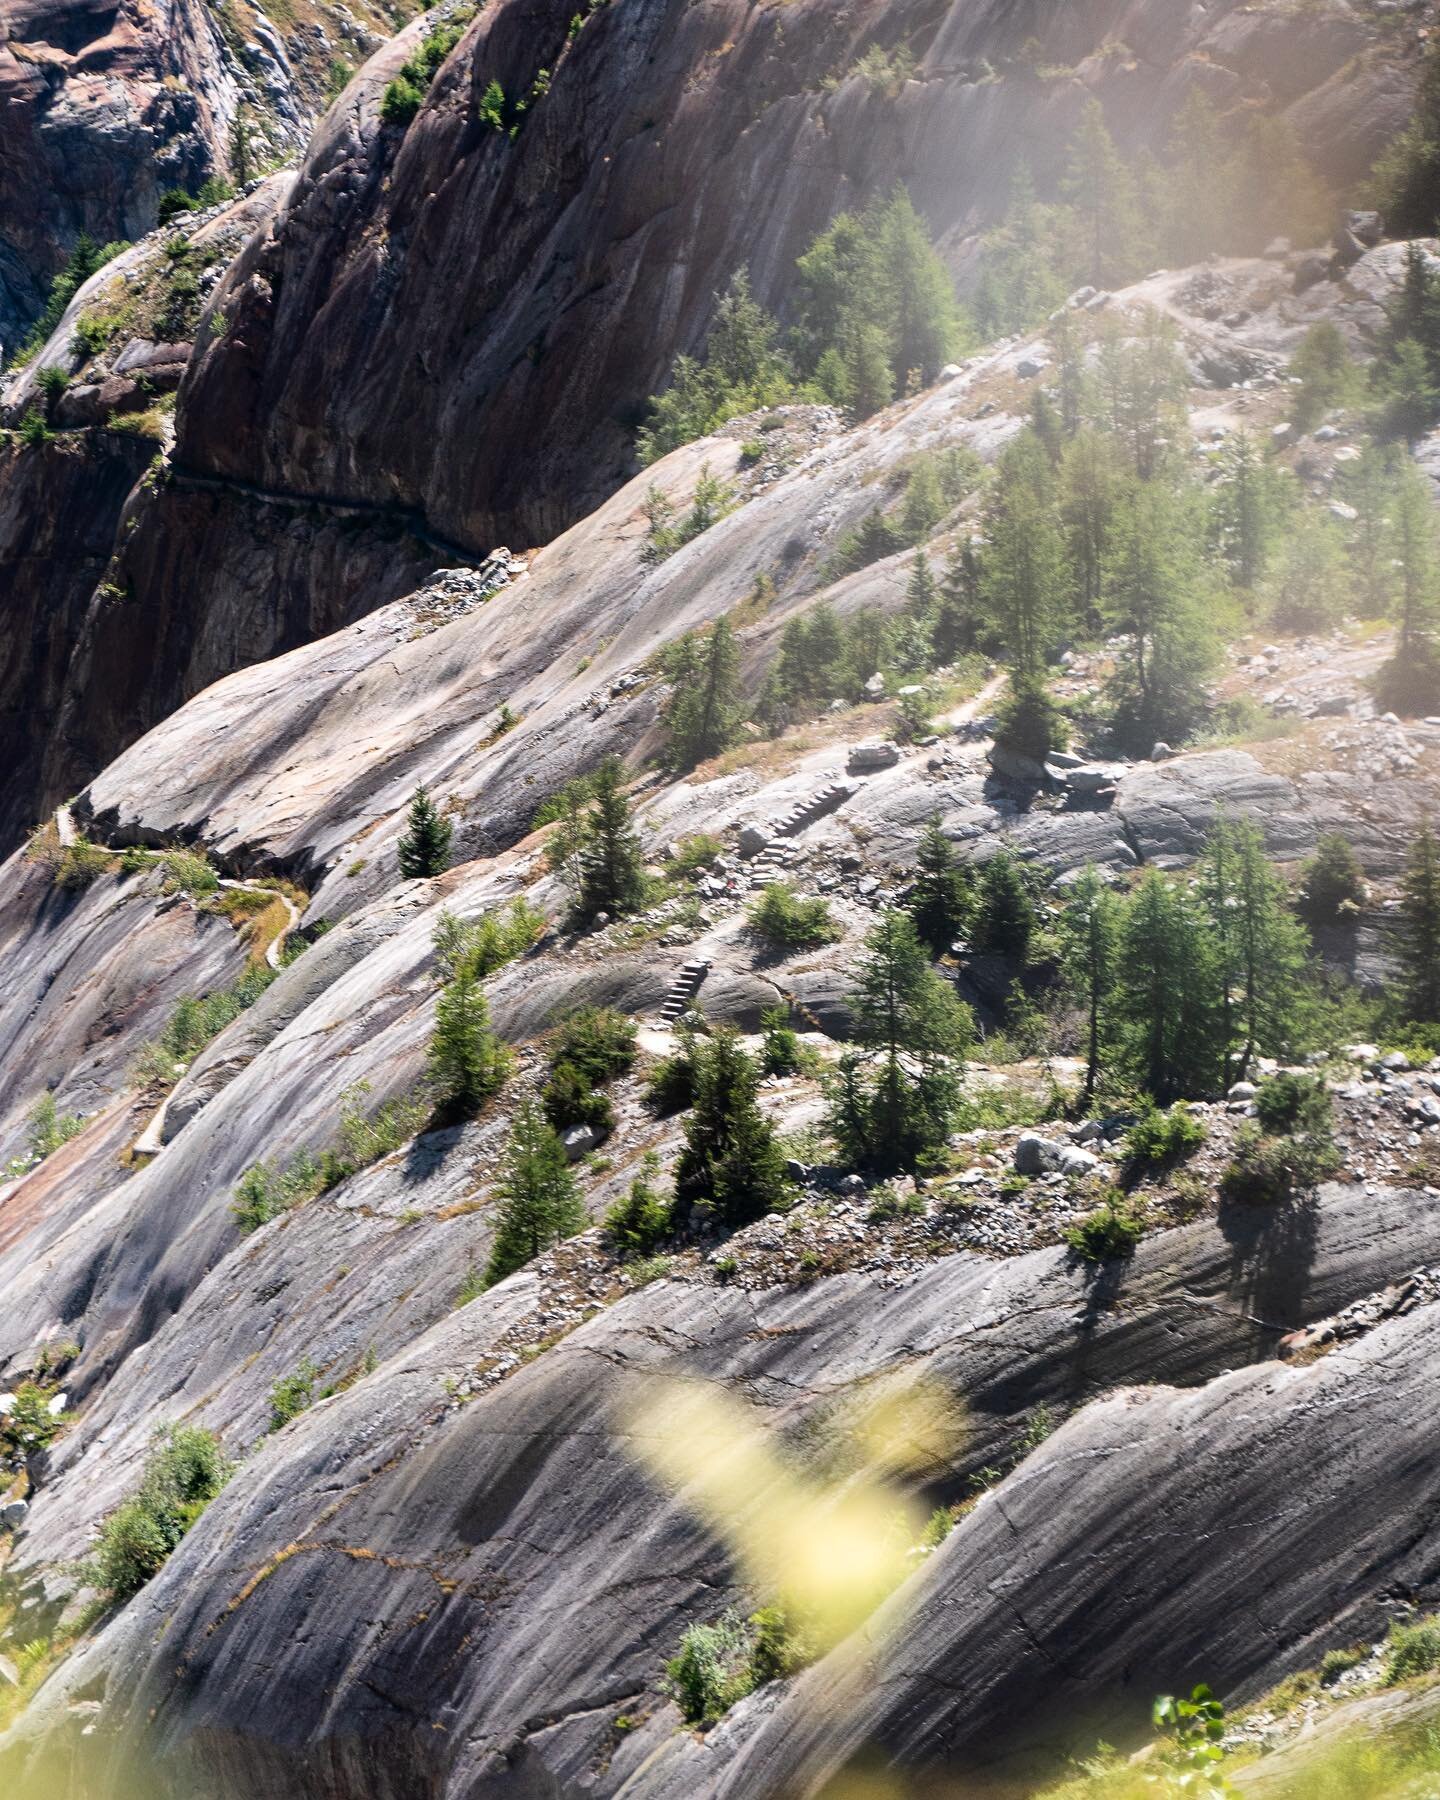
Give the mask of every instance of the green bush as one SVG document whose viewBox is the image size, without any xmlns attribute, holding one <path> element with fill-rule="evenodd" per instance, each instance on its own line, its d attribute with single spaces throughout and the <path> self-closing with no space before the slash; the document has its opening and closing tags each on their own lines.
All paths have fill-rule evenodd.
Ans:
<svg viewBox="0 0 1440 1800">
<path fill-rule="evenodd" d="M 707 833 L 698 833 L 683 839 L 677 846 L 670 863 L 672 873 L 681 878 L 692 876 L 711 867 L 723 853 L 725 846 L 719 838 Z"/>
<path fill-rule="evenodd" d="M 1066 749 L 1069 739 L 1069 727 L 1062 711 L 1040 678 L 1015 675 L 999 709 L 995 734 L 997 744 L 1042 762 L 1054 751 Z"/>
<path fill-rule="evenodd" d="M 55 885 L 68 892 L 81 892 L 112 869 L 113 860 L 109 852 L 102 847 L 80 839 L 64 849 L 56 866 L 54 876 Z"/>
<path fill-rule="evenodd" d="M 1183 1103 L 1177 1103 L 1167 1112 L 1149 1107 L 1126 1135 L 1126 1152 L 1128 1161 L 1139 1167 L 1159 1168 L 1181 1161 L 1199 1148 L 1205 1141 L 1205 1128 Z"/>
<path fill-rule="evenodd" d="M 668 1117 L 686 1110 L 693 1105 L 696 1091 L 696 1034 L 682 1026 L 678 1033 L 679 1041 L 675 1053 L 659 1060 L 651 1071 L 645 1087 L 645 1101 L 660 1117 Z"/>
<path fill-rule="evenodd" d="M 200 1427 L 173 1425 L 156 1433 L 136 1494 L 106 1519 L 90 1564 L 89 1578 L 112 1602 L 121 1603 L 138 1591 L 163 1565 L 205 1506 L 221 1491 L 231 1471 L 214 1435 Z"/>
<path fill-rule="evenodd" d="M 84 1125 L 83 1115 L 75 1114 L 60 1114 L 53 1094 L 47 1092 L 37 1101 L 28 1118 L 29 1129 L 28 1146 L 31 1157 L 38 1163 L 43 1161 L 82 1130 Z"/>
<path fill-rule="evenodd" d="M 750 1637 L 738 1615 L 729 1610 L 714 1624 L 689 1626 L 683 1634 L 678 1655 L 666 1664 L 666 1674 L 672 1692 L 686 1721 L 696 1725 L 712 1724 L 740 1699 L 753 1690 L 754 1682 L 749 1669 Z"/>
<path fill-rule="evenodd" d="M 22 1458 L 33 1450 L 42 1448 L 53 1440 L 64 1424 L 64 1415 L 52 1415 L 49 1408 L 55 1389 L 29 1380 L 19 1382 L 14 1391 L 14 1403 L 9 1412 L 0 1416 L 0 1449 L 13 1458 Z"/>
<path fill-rule="evenodd" d="M 424 100 L 424 91 L 405 77 L 401 76 L 389 81 L 383 93 L 380 109 L 380 116 L 383 123 L 387 125 L 403 127 L 408 125 L 417 114 Z"/>
<path fill-rule="evenodd" d="M 1292 1199 L 1296 1194 L 1310 1191 L 1340 1168 L 1341 1159 L 1332 1140 L 1322 1134 L 1279 1136 L 1266 1134 L 1254 1125 L 1246 1125 L 1237 1135 L 1232 1160 L 1221 1179 L 1221 1193 L 1226 1200 L 1251 1205 L 1274 1204 Z"/>
<path fill-rule="evenodd" d="M 1274 1135 L 1298 1131 L 1329 1133 L 1333 1118 L 1333 1104 L 1327 1087 L 1322 1079 L 1283 1072 L 1259 1084 L 1254 1100 L 1261 1129 Z"/>
<path fill-rule="evenodd" d="M 775 947 L 790 950 L 818 947 L 835 941 L 843 934 L 832 918 L 824 899 L 799 897 L 788 884 L 777 882 L 767 885 L 758 901 L 750 907 L 747 916 L 751 929 Z"/>
<path fill-rule="evenodd" d="M 314 1387 L 320 1371 L 310 1359 L 306 1358 L 289 1374 L 280 1378 L 272 1385 L 269 1396 L 270 1414 L 269 1432 L 273 1433 L 278 1431 L 310 1406 L 315 1398 Z"/>
<path fill-rule="evenodd" d="M 1087 1217 L 1068 1228 L 1064 1235 L 1067 1244 L 1081 1260 L 1096 1264 L 1131 1256 L 1143 1235 L 1143 1224 L 1128 1207 L 1123 1197 L 1117 1194 L 1113 1200 L 1106 1201 Z"/>
<path fill-rule="evenodd" d="M 670 1203 L 661 1196 L 655 1184 L 659 1169 L 658 1158 L 652 1152 L 644 1158 L 640 1172 L 634 1179 L 627 1194 L 608 1211 L 605 1217 L 605 1229 L 620 1258 L 627 1261 L 652 1255 L 659 1244 L 669 1237 L 673 1228 Z"/>
<path fill-rule="evenodd" d="M 439 963 L 450 980 L 464 968 L 476 980 L 483 980 L 528 950 L 546 929 L 545 915 L 522 898 L 516 898 L 498 913 L 487 914 L 476 920 L 463 920 L 447 909 L 441 909 L 431 940 Z"/>
<path fill-rule="evenodd" d="M 186 996 L 177 1003 L 159 1037 L 144 1046 L 138 1054 L 134 1072 L 142 1082 L 159 1081 L 168 1084 L 176 1078 L 178 1064 L 188 1064 L 216 1035 L 258 1000 L 278 974 L 266 964 L 254 964 L 229 987 L 202 997 Z"/>
<path fill-rule="evenodd" d="M 1366 901 L 1368 890 L 1362 869 L 1348 840 L 1338 833 L 1328 833 L 1318 839 L 1315 856 L 1303 868 L 1297 900 L 1297 909 L 1306 920 L 1315 925 L 1333 924 L 1354 917 Z"/>
<path fill-rule="evenodd" d="M 542 1092 L 542 1102 L 547 1119 L 556 1130 L 562 1132 L 573 1127 L 587 1126 L 598 1132 L 608 1133 L 614 1129 L 615 1121 L 613 1106 L 605 1093 L 596 1090 L 579 1069 L 571 1062 L 561 1061 L 554 1066 L 550 1078 Z"/>
<path fill-rule="evenodd" d="M 1440 1670 L 1440 1615 L 1433 1614 L 1408 1623 L 1393 1623 L 1388 1634 L 1385 1678 L 1387 1685 L 1393 1685 L 1419 1675 Z"/>
<path fill-rule="evenodd" d="M 593 1085 L 602 1085 L 628 1072 L 633 1067 L 636 1053 L 636 1027 L 632 1019 L 611 1008 L 587 1006 L 575 1010 L 560 1024 L 553 1059 L 555 1066 L 566 1063 L 574 1067 Z"/>
<path fill-rule="evenodd" d="M 166 851 L 161 858 L 162 888 L 166 894 L 182 890 L 193 897 L 214 893 L 219 888 L 219 878 L 204 852 L 176 847 Z"/>
<path fill-rule="evenodd" d="M 778 1006 L 764 1010 L 761 1017 L 762 1037 L 760 1064 L 763 1075 L 784 1076 L 797 1074 L 813 1063 L 813 1056 L 808 1054 L 790 1023 L 788 1007 Z"/>
</svg>

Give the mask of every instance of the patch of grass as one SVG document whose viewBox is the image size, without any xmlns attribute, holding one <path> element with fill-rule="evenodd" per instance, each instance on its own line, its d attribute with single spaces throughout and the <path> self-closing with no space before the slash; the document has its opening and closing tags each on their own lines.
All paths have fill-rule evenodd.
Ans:
<svg viewBox="0 0 1440 1800">
<path fill-rule="evenodd" d="M 1393 1623 L 1388 1634 L 1384 1679 L 1389 1686 L 1440 1670 L 1440 1615 L 1432 1614 L 1405 1624 Z"/>
</svg>

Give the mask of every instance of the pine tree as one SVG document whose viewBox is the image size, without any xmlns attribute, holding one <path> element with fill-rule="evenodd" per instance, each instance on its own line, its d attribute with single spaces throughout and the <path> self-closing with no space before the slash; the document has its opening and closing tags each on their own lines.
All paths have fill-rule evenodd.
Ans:
<svg viewBox="0 0 1440 1800">
<path fill-rule="evenodd" d="M 1228 563 L 1236 587 L 1252 592 L 1263 578 L 1285 522 L 1285 516 L 1293 500 L 1286 475 L 1266 465 L 1251 438 L 1242 431 L 1231 439 L 1222 458 L 1222 476 L 1214 491 L 1213 514 L 1218 548 Z"/>
<path fill-rule="evenodd" d="M 698 642 L 690 633 L 677 645 L 667 668 L 672 690 L 661 713 L 668 734 L 667 759 L 672 770 L 686 771 L 721 753 L 734 742 L 739 729 L 743 704 L 739 684 L 740 653 L 729 623 L 723 616 Z"/>
<path fill-rule="evenodd" d="M 490 1029 L 488 1008 L 482 986 L 470 968 L 462 965 L 452 980 L 446 984 L 437 1001 L 435 1025 L 430 1042 L 427 1071 L 442 1110 L 460 1116 L 474 1115 L 503 1085 L 511 1069 L 511 1056 Z"/>
<path fill-rule="evenodd" d="M 1038 925 L 1038 917 L 1026 878 L 1017 860 L 1003 848 L 985 862 L 979 878 L 975 922 L 972 937 L 975 949 L 1006 958 L 1019 969 L 1024 969 Z"/>
<path fill-rule="evenodd" d="M 1144 482 L 1155 477 L 1186 435 L 1185 410 L 1187 375 L 1174 322 L 1154 309 L 1147 310 L 1139 324 L 1106 315 L 1100 333 L 1096 377 L 1091 389 L 1095 420 L 1107 428 L 1124 446 L 1135 477 Z"/>
<path fill-rule="evenodd" d="M 724 1029 L 707 1044 L 697 1044 L 694 1059 L 695 1100 L 685 1127 L 685 1148 L 676 1166 L 675 1189 L 677 1206 L 698 1207 L 731 1229 L 746 1224 L 783 1205 L 788 1194 L 784 1159 L 773 1130 L 760 1111 L 757 1100 L 759 1072 L 733 1030 Z"/>
<path fill-rule="evenodd" d="M 1218 1028 L 1224 1088 L 1244 1078 L 1257 1054 L 1282 1055 L 1292 1049 L 1302 1021 L 1308 960 L 1303 929 L 1289 914 L 1287 888 L 1266 857 L 1262 832 L 1252 819 L 1221 819 L 1211 832 L 1199 864 L 1199 896 L 1208 916 L 1210 938 L 1214 947 L 1218 1000 Z"/>
<path fill-rule="evenodd" d="M 1264 590 L 1270 622 L 1282 630 L 1309 633 L 1334 627 L 1344 613 L 1352 590 L 1346 565 L 1344 540 L 1337 524 L 1325 514 L 1303 508 L 1292 521 L 1275 558 Z"/>
<path fill-rule="evenodd" d="M 1200 261 L 1225 247 L 1232 239 L 1236 221 L 1235 160 L 1232 153 L 1232 136 L 1209 97 L 1196 85 L 1177 112 L 1166 149 L 1166 168 L 1163 176 L 1166 254 L 1174 267 Z"/>
<path fill-rule="evenodd" d="M 1406 338 L 1396 345 L 1383 376 L 1382 392 L 1385 397 L 1376 421 L 1376 430 L 1384 437 L 1404 442 L 1412 452 L 1431 429 L 1440 410 L 1440 385 L 1436 382 L 1426 348 L 1414 338 Z"/>
<path fill-rule="evenodd" d="M 1039 674 L 1066 627 L 1068 607 L 1064 548 L 1055 511 L 1052 476 L 1046 456 L 1034 434 L 1026 430 L 1008 447 L 1000 459 L 993 499 L 987 515 L 983 582 L 987 607 L 1012 668 L 1020 674 Z"/>
<path fill-rule="evenodd" d="M 1111 288 L 1124 285 L 1142 273 L 1149 257 L 1135 179 L 1121 158 L 1107 128 L 1102 104 L 1093 98 L 1085 106 L 1079 129 L 1071 144 L 1063 189 L 1075 219 L 1077 264 L 1085 281 L 1096 287 Z"/>
<path fill-rule="evenodd" d="M 435 808 L 422 784 L 412 798 L 408 815 L 408 831 L 398 840 L 398 871 L 404 879 L 427 879 L 441 874 L 449 865 L 453 827 Z"/>
<path fill-rule="evenodd" d="M 1395 655 L 1376 674 L 1376 693 L 1387 708 L 1407 714 L 1426 713 L 1440 702 L 1440 652 L 1435 641 L 1440 625 L 1440 550 L 1437 546 L 1435 515 L 1425 476 L 1408 464 L 1400 471 L 1394 495 L 1392 534 L 1396 584 L 1394 606 L 1399 628 Z"/>
<path fill-rule="evenodd" d="M 1212 1091 L 1218 1076 L 1215 952 L 1203 914 L 1185 894 L 1152 869 L 1143 878 L 1126 913 L 1120 947 L 1120 980 L 1116 995 L 1116 1016 L 1128 1029 L 1130 1062 L 1141 1085 L 1159 1103 Z"/>
<path fill-rule="evenodd" d="M 1012 178 L 1009 200 L 1002 223 L 985 235 L 979 282 L 971 305 L 984 338 L 992 339 L 1037 325 L 1060 306 L 1065 297 L 1065 285 L 1054 264 L 1054 236 L 1049 210 L 1038 202 L 1030 169 L 1022 162 Z"/>
<path fill-rule="evenodd" d="M 1374 170 L 1387 223 L 1391 230 L 1402 237 L 1434 233 L 1440 213 L 1440 85 L 1440 44 L 1432 43 L 1426 57 L 1412 122 L 1386 150 Z"/>
<path fill-rule="evenodd" d="M 619 917 L 641 910 L 645 902 L 646 884 L 642 850 L 630 822 L 630 807 L 623 789 L 623 770 L 618 758 L 610 757 L 600 764 L 590 782 L 592 799 L 584 821 L 584 845 L 579 858 L 579 883 L 574 910 L 577 921 L 587 925 L 603 912 Z"/>
<path fill-rule="evenodd" d="M 1081 1111 L 1088 1109 L 1099 1083 L 1113 1034 L 1110 1006 L 1119 980 L 1121 942 L 1125 917 L 1123 904 L 1105 884 L 1092 865 L 1087 865 L 1071 888 L 1060 921 L 1066 988 L 1086 1011 L 1086 1074 L 1078 1102 Z"/>
<path fill-rule="evenodd" d="M 942 829 L 939 815 L 933 816 L 923 832 L 916 853 L 917 874 L 907 905 L 920 940 L 936 958 L 946 953 L 955 939 L 963 934 L 971 915 L 974 900 L 966 873 L 957 862 L 951 842 Z"/>
<path fill-rule="evenodd" d="M 642 1160 L 640 1172 L 635 1176 L 626 1195 L 609 1210 L 605 1217 L 606 1232 L 622 1260 L 650 1255 L 673 1229 L 670 1204 L 658 1188 L 659 1158 L 654 1152 L 648 1152 Z"/>
<path fill-rule="evenodd" d="M 1109 630 L 1128 638 L 1111 683 L 1116 736 L 1129 749 L 1146 754 L 1162 736 L 1183 736 L 1204 709 L 1203 684 L 1217 653 L 1216 633 L 1193 496 L 1161 480 L 1140 483 L 1119 508 L 1114 533 L 1114 549 L 1107 574 L 1104 609 Z"/>
<path fill-rule="evenodd" d="M 1111 553 L 1114 525 L 1123 487 L 1123 476 L 1114 440 L 1099 432 L 1082 428 L 1066 444 L 1059 469 L 1059 506 L 1068 562 L 1074 573 L 1076 607 L 1087 628 L 1094 631 L 1100 623 L 1106 563 Z"/>
<path fill-rule="evenodd" d="M 1394 561 L 1391 546 L 1391 518 L 1399 466 L 1399 454 L 1394 448 L 1367 443 L 1356 461 L 1346 467 L 1344 475 L 1344 497 L 1358 513 L 1350 532 L 1349 558 L 1358 591 L 1357 608 L 1364 617 L 1379 618 L 1390 610 L 1394 586 Z"/>
<path fill-rule="evenodd" d="M 883 1173 L 912 1169 L 944 1145 L 954 1118 L 963 1059 L 972 1037 L 971 1017 L 947 983 L 933 972 L 910 915 L 890 910 L 868 935 L 851 1007 L 859 1050 L 844 1057 L 831 1088 L 830 1126 L 846 1155 L 857 1165 Z"/>
<path fill-rule="evenodd" d="M 928 457 L 916 465 L 909 478 L 901 518 L 902 528 L 907 540 L 922 545 L 932 534 L 947 510 L 934 460 Z"/>
<path fill-rule="evenodd" d="M 982 612 L 982 576 L 980 559 L 975 541 L 966 539 L 955 548 L 948 560 L 935 611 L 931 634 L 932 650 L 937 666 L 945 667 L 973 645 Z"/>
<path fill-rule="evenodd" d="M 501 1209 L 486 1275 L 487 1286 L 496 1284 L 546 1250 L 584 1230 L 589 1221 L 560 1139 L 531 1097 L 526 1097 L 516 1111 L 503 1172 L 497 1188 Z"/>
<path fill-rule="evenodd" d="M 1354 918 L 1365 901 L 1368 891 L 1362 868 L 1348 840 L 1339 833 L 1326 833 L 1317 840 L 1315 853 L 1302 870 L 1296 908 L 1304 919 L 1316 926 L 1334 925 Z"/>
<path fill-rule="evenodd" d="M 1360 372 L 1338 327 L 1329 320 L 1319 322 L 1310 328 L 1291 360 L 1289 374 L 1301 383 L 1290 412 L 1297 430 L 1312 431 L 1329 412 L 1355 404 L 1361 390 Z"/>
<path fill-rule="evenodd" d="M 911 567 L 906 596 L 907 609 L 912 617 L 928 622 L 938 600 L 939 588 L 925 553 L 922 549 L 916 555 Z"/>
<path fill-rule="evenodd" d="M 1400 948 L 1402 1002 L 1407 1019 L 1428 1024 L 1440 1023 L 1440 846 L 1428 821 L 1417 837 L 1408 855 L 1402 888 Z"/>
</svg>

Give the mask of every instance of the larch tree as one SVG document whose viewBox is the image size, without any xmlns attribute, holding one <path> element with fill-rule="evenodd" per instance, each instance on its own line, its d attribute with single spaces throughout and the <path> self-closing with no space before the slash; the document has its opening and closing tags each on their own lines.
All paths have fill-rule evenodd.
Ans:
<svg viewBox="0 0 1440 1800">
<path fill-rule="evenodd" d="M 533 1098 L 526 1097 L 517 1109 L 498 1189 L 501 1209 L 487 1271 L 487 1285 L 494 1285 L 548 1249 L 585 1229 L 588 1219 L 561 1140 Z"/>
</svg>

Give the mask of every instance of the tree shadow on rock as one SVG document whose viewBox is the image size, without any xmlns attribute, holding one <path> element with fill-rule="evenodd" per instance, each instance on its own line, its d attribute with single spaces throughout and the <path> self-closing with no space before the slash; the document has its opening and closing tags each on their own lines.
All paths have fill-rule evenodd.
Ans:
<svg viewBox="0 0 1440 1800">
<path fill-rule="evenodd" d="M 1320 1202 L 1312 1191 L 1272 1205 L 1222 1199 L 1216 1221 L 1230 1248 L 1229 1292 L 1257 1321 L 1288 1332 L 1304 1322 L 1317 1244 Z"/>
</svg>

